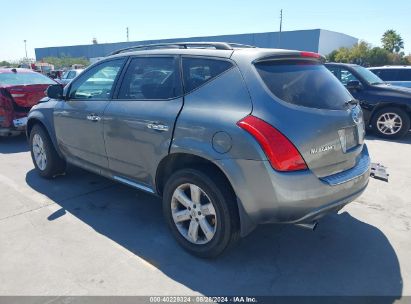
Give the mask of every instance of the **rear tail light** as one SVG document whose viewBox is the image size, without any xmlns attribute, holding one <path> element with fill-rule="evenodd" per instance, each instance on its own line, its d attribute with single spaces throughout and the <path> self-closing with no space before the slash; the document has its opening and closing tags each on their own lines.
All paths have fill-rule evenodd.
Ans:
<svg viewBox="0 0 411 304">
<path fill-rule="evenodd" d="M 250 115 L 237 122 L 237 125 L 252 135 L 260 145 L 267 157 L 272 167 L 278 171 L 294 171 L 307 169 L 306 163 L 297 149 L 291 142 L 291 141 L 275 128 L 266 122 L 254 116 Z"/>
<path fill-rule="evenodd" d="M 5 95 L 4 94 L 5 89 L 0 89 L 0 125 L 1 127 L 5 127 L 7 124 L 7 122 L 9 119 L 10 114 L 13 110 L 12 104 L 10 98 Z"/>
</svg>

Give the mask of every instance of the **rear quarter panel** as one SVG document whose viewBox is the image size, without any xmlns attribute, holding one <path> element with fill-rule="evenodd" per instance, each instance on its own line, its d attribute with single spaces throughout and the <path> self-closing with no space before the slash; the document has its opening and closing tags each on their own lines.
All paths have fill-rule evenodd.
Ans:
<svg viewBox="0 0 411 304">
<path fill-rule="evenodd" d="M 170 153 L 190 153 L 210 159 L 237 158 L 250 159 L 264 159 L 265 157 L 261 152 L 257 143 L 250 135 L 236 125 L 237 122 L 252 112 L 252 104 L 249 94 L 242 77 L 237 67 L 233 67 L 221 75 L 185 96 L 183 108 L 177 120 L 172 143 Z"/>
</svg>

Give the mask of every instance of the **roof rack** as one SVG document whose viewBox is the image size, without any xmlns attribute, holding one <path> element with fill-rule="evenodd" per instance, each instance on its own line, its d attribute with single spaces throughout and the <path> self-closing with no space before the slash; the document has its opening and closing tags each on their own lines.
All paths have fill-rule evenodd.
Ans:
<svg viewBox="0 0 411 304">
<path fill-rule="evenodd" d="M 155 44 L 141 45 L 120 49 L 113 52 L 108 55 L 109 56 L 127 52 L 142 50 L 166 49 L 170 49 L 172 48 L 177 49 L 200 48 L 214 48 L 217 50 L 232 50 L 236 48 L 255 48 L 255 46 L 245 45 L 236 43 L 214 42 L 177 42 L 173 43 L 167 43 Z"/>
</svg>

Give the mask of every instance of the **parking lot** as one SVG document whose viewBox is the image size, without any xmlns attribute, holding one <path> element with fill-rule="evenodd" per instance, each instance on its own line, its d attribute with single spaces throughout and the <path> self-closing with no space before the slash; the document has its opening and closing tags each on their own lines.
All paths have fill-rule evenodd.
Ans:
<svg viewBox="0 0 411 304">
<path fill-rule="evenodd" d="M 162 217 L 160 199 L 75 168 L 70 168 L 67 175 L 51 180 L 42 180 L 35 172 L 24 137 L 0 138 L 0 295 L 7 295 L 269 295 L 387 295 L 387 304 L 403 295 L 411 295 L 411 160 L 411 135 L 402 140 L 394 142 L 368 137 L 367 142 L 373 161 L 386 165 L 390 174 L 389 183 L 371 179 L 366 192 L 337 215 L 332 215 L 322 220 L 315 232 L 292 226 L 268 225 L 260 227 L 231 250 L 216 260 L 203 260 L 190 256 L 179 247 L 169 232 Z"/>
</svg>

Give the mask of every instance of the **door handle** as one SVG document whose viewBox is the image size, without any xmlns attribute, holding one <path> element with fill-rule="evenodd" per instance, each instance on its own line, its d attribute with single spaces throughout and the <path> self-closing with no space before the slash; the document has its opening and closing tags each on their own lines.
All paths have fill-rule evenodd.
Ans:
<svg viewBox="0 0 411 304">
<path fill-rule="evenodd" d="M 101 117 L 93 113 L 89 114 L 88 114 L 86 118 L 91 121 L 96 122 L 101 120 Z"/>
<path fill-rule="evenodd" d="M 147 128 L 155 130 L 164 132 L 169 130 L 169 126 L 158 123 L 152 122 L 147 124 Z"/>
</svg>

